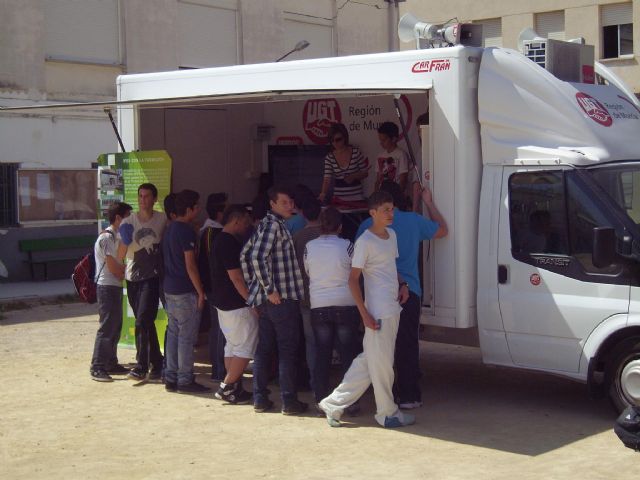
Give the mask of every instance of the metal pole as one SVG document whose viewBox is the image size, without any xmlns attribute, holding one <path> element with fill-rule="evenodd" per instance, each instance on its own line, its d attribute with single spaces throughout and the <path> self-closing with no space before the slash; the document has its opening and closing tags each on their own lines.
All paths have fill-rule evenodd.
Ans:
<svg viewBox="0 0 640 480">
<path fill-rule="evenodd" d="M 399 99 L 399 95 L 394 95 L 394 101 L 396 112 L 398 117 L 402 132 L 404 136 L 411 162 L 412 162 L 415 173 L 422 188 L 424 188 L 423 181 L 421 176 L 417 168 L 417 165 L 411 142 L 408 135 L 408 131 L 404 121 L 402 113 L 400 109 Z"/>
<path fill-rule="evenodd" d="M 106 107 L 105 106 L 104 111 L 108 116 L 109 118 L 115 134 L 117 138 L 122 151 L 122 153 L 126 151 L 119 133 L 112 115 L 110 107 Z"/>
</svg>

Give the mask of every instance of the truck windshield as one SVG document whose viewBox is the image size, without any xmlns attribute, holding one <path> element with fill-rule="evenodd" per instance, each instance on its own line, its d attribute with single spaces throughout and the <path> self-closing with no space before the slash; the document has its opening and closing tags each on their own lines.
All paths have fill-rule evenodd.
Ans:
<svg viewBox="0 0 640 480">
<path fill-rule="evenodd" d="M 594 180 L 605 190 L 620 208 L 636 225 L 640 225 L 640 162 L 625 162 L 625 165 L 612 165 L 589 169 L 589 172 Z"/>
</svg>

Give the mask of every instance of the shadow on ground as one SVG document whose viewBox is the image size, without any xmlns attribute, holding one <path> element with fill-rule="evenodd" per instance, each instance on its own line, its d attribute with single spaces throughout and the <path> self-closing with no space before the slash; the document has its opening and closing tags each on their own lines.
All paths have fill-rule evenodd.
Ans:
<svg viewBox="0 0 640 480">
<path fill-rule="evenodd" d="M 423 375 L 422 383 L 424 407 L 414 410 L 418 422 L 413 426 L 398 430 L 398 434 L 411 434 L 529 456 L 537 456 L 611 429 L 616 415 L 608 400 L 589 400 L 586 386 L 570 380 L 541 373 L 483 365 L 479 348 L 422 342 L 421 354 Z M 375 407 L 371 389 L 362 397 L 362 412 L 358 418 L 346 418 L 351 427 L 377 427 L 372 417 Z M 199 348 L 198 360 L 208 362 L 205 344 Z M 302 400 L 312 402 L 312 394 L 304 392 L 299 394 Z M 334 368 L 333 373 L 334 385 L 340 380 L 339 368 Z M 210 369 L 209 365 L 200 367 L 199 371 L 209 377 Z M 277 385 L 272 385 L 272 399 L 278 401 Z M 246 387 L 250 388 L 250 379 L 245 379 Z"/>
</svg>

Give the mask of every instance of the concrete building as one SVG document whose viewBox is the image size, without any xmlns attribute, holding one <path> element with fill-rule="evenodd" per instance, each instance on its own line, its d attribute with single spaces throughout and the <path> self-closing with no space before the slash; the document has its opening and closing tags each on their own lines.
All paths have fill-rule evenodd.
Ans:
<svg viewBox="0 0 640 480">
<path fill-rule="evenodd" d="M 347 2 L 338 0 L 0 0 L 0 107 L 115 101 L 117 76 L 123 74 L 274 61 L 291 51 L 301 39 L 310 42 L 306 49 L 291 53 L 285 60 L 388 51 L 397 48 L 397 40 L 392 35 L 398 16 L 394 1 Z M 25 262 L 26 254 L 19 251 L 19 240 L 23 239 L 96 233 L 96 222 L 90 212 L 95 207 L 94 168 L 98 154 L 118 151 L 116 138 L 102 106 L 78 107 L 13 112 L 0 110 L 0 281 L 28 279 L 30 275 Z M 71 215 L 59 214 L 70 201 L 76 202 Z M 251 198 L 236 198 L 232 201 L 247 201 Z M 57 277 L 55 269 L 49 277 Z"/>
<path fill-rule="evenodd" d="M 400 15 L 410 12 L 423 21 L 431 23 L 443 23 L 453 19 L 463 22 L 482 23 L 485 46 L 502 46 L 516 49 L 519 33 L 526 28 L 533 28 L 541 37 L 563 40 L 584 37 L 587 44 L 595 46 L 595 59 L 603 63 L 618 75 L 638 94 L 640 90 L 640 67 L 638 63 L 640 56 L 640 0 L 627 1 L 613 0 L 539 0 L 535 2 L 523 0 L 497 0 L 490 2 L 472 2 L 464 0 L 408 0 L 400 4 Z M 415 48 L 413 44 L 403 43 L 401 49 Z"/>
</svg>

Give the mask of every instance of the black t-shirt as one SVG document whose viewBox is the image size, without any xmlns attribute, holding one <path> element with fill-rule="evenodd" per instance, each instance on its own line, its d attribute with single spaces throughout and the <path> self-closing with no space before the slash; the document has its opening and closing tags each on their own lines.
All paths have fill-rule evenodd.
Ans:
<svg viewBox="0 0 640 480">
<path fill-rule="evenodd" d="M 236 289 L 228 275 L 227 270 L 241 269 L 240 256 L 242 245 L 238 239 L 229 233 L 222 231 L 215 237 L 213 247 L 213 262 L 211 275 L 212 283 L 212 303 L 220 310 L 226 311 L 239 309 L 247 306 L 245 301 Z"/>
</svg>

